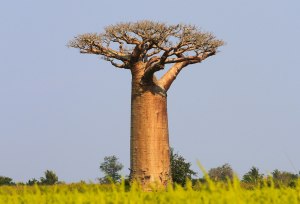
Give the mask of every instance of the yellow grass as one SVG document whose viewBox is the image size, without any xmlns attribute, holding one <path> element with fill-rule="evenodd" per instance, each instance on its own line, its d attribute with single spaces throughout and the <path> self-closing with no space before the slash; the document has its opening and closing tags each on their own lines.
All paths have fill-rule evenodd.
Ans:
<svg viewBox="0 0 300 204">
<path fill-rule="evenodd" d="M 249 204 L 254 203 L 261 203 L 296 204 L 300 204 L 300 181 L 298 181 L 296 188 L 275 188 L 272 184 L 250 190 L 242 188 L 239 181 L 236 179 L 228 184 L 214 183 L 208 180 L 206 184 L 198 184 L 196 188 L 192 188 L 190 181 L 185 188 L 179 186 L 169 187 L 165 190 L 146 192 L 141 191 L 137 185 L 133 185 L 130 190 L 125 190 L 124 184 L 116 185 L 80 184 L 76 184 L 48 186 L 4 186 L 0 187 L 0 203 L 6 204 L 21 203 L 37 203 L 41 204 L 46 203 L 72 203 L 77 204 L 86 203 L 181 203 L 211 203 L 215 204 L 220 203 L 236 204 L 245 203 Z"/>
</svg>

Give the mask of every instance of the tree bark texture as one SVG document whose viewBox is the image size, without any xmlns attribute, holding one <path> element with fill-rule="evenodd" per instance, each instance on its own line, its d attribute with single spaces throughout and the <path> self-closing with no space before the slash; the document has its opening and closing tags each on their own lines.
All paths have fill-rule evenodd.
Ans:
<svg viewBox="0 0 300 204">
<path fill-rule="evenodd" d="M 157 84 L 155 78 L 146 84 L 141 83 L 144 71 L 144 65 L 141 63 L 132 70 L 132 86 L 131 109 L 131 140 L 130 138 L 131 174 L 130 176 L 132 181 L 136 180 L 142 184 L 143 188 L 147 189 L 150 184 L 154 184 L 166 186 L 171 181 L 170 166 L 170 154 L 168 129 L 167 106 L 167 98 L 166 91 Z"/>
</svg>

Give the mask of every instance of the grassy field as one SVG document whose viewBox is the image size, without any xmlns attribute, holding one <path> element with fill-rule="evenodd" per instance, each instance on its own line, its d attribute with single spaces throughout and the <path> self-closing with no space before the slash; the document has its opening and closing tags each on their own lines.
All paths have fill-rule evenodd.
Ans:
<svg viewBox="0 0 300 204">
<path fill-rule="evenodd" d="M 243 188 L 238 180 L 236 180 L 231 183 L 225 184 L 218 184 L 208 181 L 207 184 L 199 184 L 193 187 L 189 182 L 185 188 L 179 187 L 181 186 L 170 187 L 166 190 L 148 192 L 144 192 L 139 189 L 137 185 L 133 185 L 130 190 L 126 190 L 124 184 L 118 185 L 79 184 L 64 184 L 52 186 L 4 186 L 0 187 L 0 203 L 6 204 L 19 203 L 40 203 L 38 204 L 47 203 L 86 203 L 172 203 L 226 203 L 231 204 L 250 203 L 261 203 L 296 204 L 300 204 L 300 182 L 299 180 L 295 188 L 275 188 L 272 184 L 250 190 Z"/>
</svg>

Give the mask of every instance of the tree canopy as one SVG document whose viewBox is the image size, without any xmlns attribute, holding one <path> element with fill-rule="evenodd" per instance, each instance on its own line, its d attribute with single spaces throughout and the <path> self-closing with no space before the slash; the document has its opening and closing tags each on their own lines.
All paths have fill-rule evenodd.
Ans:
<svg viewBox="0 0 300 204">
<path fill-rule="evenodd" d="M 193 25 L 178 24 L 176 25 L 168 25 L 163 23 L 145 20 L 133 23 L 120 23 L 115 25 L 111 25 L 105 28 L 103 33 L 88 33 L 79 35 L 69 42 L 68 46 L 70 47 L 79 48 L 81 53 L 94 54 L 101 55 L 105 61 L 106 60 L 116 67 L 120 68 L 131 69 L 133 64 L 141 61 L 146 62 L 146 74 L 152 74 L 156 71 L 163 69 L 165 64 L 180 63 L 184 66 L 200 62 L 206 58 L 215 54 L 216 54 L 218 47 L 224 44 L 223 40 L 219 40 L 211 33 L 202 31 Z"/>
</svg>

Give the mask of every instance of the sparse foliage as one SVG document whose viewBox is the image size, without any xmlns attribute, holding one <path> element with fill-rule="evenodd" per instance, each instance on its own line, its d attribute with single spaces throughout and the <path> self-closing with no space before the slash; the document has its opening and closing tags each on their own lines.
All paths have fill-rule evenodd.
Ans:
<svg viewBox="0 0 300 204">
<path fill-rule="evenodd" d="M 170 157 L 171 163 L 170 161 L 171 167 L 171 173 L 173 182 L 179 184 L 183 186 L 186 184 L 186 180 L 188 179 L 191 180 L 192 178 L 192 176 L 196 176 L 198 174 L 192 170 L 191 169 L 191 164 L 185 160 L 185 158 L 177 153 L 174 153 L 174 149 L 172 147 L 171 149 L 171 153 Z"/>
<path fill-rule="evenodd" d="M 100 164 L 100 169 L 104 174 L 105 176 L 99 179 L 99 182 L 102 183 L 111 183 L 111 182 L 115 183 L 120 182 L 121 176 L 119 172 L 123 169 L 123 165 L 119 162 L 117 157 L 113 155 L 114 156 L 108 156 L 104 157 L 104 162 Z"/>
<path fill-rule="evenodd" d="M 214 181 L 222 181 L 226 182 L 228 179 L 231 180 L 233 179 L 234 174 L 233 170 L 229 164 L 227 163 L 223 165 L 222 166 L 210 169 L 208 172 L 209 177 Z"/>
</svg>

